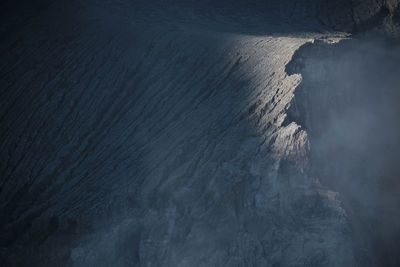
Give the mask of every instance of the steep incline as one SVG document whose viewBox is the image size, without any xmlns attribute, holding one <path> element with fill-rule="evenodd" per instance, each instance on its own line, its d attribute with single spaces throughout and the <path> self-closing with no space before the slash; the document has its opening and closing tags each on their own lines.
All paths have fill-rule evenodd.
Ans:
<svg viewBox="0 0 400 267">
<path fill-rule="evenodd" d="M 302 79 L 299 74 L 287 75 L 285 68 L 295 51 L 305 43 L 335 34 L 317 34 L 303 29 L 321 30 L 326 28 L 315 23 L 315 17 L 305 20 L 300 16 L 289 16 L 286 9 L 275 9 L 267 19 L 263 14 L 252 17 L 242 11 L 216 8 L 208 13 L 201 12 L 203 7 L 161 4 L 156 7 L 134 1 L 105 1 L 49 3 L 38 12 L 10 20 L 2 32 L 0 71 L 1 172 L 0 211 L 1 263 L 6 266 L 297 266 L 355 266 L 349 224 L 335 193 L 323 188 L 308 175 L 308 135 L 298 124 L 284 119 L 295 89 Z"/>
</svg>

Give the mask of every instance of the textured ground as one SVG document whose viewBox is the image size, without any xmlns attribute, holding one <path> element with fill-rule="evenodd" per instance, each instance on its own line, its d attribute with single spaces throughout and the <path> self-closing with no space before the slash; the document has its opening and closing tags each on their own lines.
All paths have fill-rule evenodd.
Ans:
<svg viewBox="0 0 400 267">
<path fill-rule="evenodd" d="M 241 8 L 217 5 L 210 8 L 188 2 L 172 5 L 161 1 L 152 6 L 138 1 L 97 1 L 56 3 L 49 1 L 30 12 L 6 19 L 1 30 L 0 96 L 0 171 L 1 175 L 0 210 L 1 264 L 8 266 L 355 266 L 350 222 L 335 193 L 324 188 L 309 174 L 308 137 L 304 129 L 286 116 L 295 89 L 301 81 L 300 74 L 286 74 L 286 66 L 300 47 L 317 39 L 332 40 L 343 36 L 321 25 L 308 7 L 293 9 L 279 3 Z"/>
</svg>

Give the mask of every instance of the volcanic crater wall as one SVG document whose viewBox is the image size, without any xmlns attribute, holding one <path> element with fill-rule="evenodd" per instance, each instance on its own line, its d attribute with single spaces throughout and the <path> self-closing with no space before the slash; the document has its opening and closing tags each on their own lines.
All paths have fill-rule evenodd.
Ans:
<svg viewBox="0 0 400 267">
<path fill-rule="evenodd" d="M 359 39 L 345 40 L 333 45 L 319 41 L 305 45 L 296 53 L 293 60 L 287 67 L 288 73 L 301 73 L 303 79 L 301 84 L 296 90 L 289 113 L 290 118 L 306 128 L 311 146 L 311 172 L 313 177 L 317 178 L 325 185 L 339 193 L 352 222 L 355 253 L 361 266 L 399 266 L 400 260 L 396 252 L 399 243 L 400 231 L 400 215 L 398 211 L 400 183 L 398 179 L 400 172 L 397 160 L 400 156 L 400 143 L 398 139 L 400 132 L 399 106 L 400 96 L 399 87 L 400 61 L 400 49 L 398 45 L 378 39 L 374 36 L 366 36 Z"/>
<path fill-rule="evenodd" d="M 2 26 L 0 73 L 1 81 L 0 116 L 1 155 L 0 228 L 1 264 L 5 266 L 296 266 L 355 266 L 350 221 L 336 193 L 321 186 L 314 177 L 329 182 L 323 168 L 311 167 L 315 174 L 309 172 L 309 138 L 317 149 L 315 136 L 321 136 L 330 120 L 313 118 L 314 110 L 324 115 L 324 105 L 309 102 L 308 97 L 300 98 L 297 106 L 303 115 L 286 114 L 295 90 L 302 92 L 301 76 L 286 68 L 296 50 L 321 35 L 311 31 L 304 33 L 306 27 L 323 28 L 315 22 L 317 6 L 314 1 L 283 2 L 271 1 L 256 13 L 263 15 L 254 20 L 252 6 L 244 12 L 239 8 L 233 11 L 222 4 L 217 9 L 194 5 L 189 1 L 173 5 L 168 3 L 181 1 L 157 1 L 142 6 L 144 1 L 46 1 L 24 2 L 30 8 L 14 11 Z M 325 70 L 306 63 L 312 70 L 304 74 L 304 85 L 316 78 L 321 84 L 332 82 L 323 80 L 338 68 Z M 325 166 L 324 162 L 315 164 L 312 151 L 312 165 Z M 318 62 L 329 56 L 322 52 Z M 295 55 L 307 49 L 308 44 Z M 305 61 L 314 59 L 310 54 Z M 345 103 L 355 103 L 353 98 Z M 357 214 L 353 218 L 365 218 Z M 304 29 L 299 31 L 298 22 Z"/>
</svg>

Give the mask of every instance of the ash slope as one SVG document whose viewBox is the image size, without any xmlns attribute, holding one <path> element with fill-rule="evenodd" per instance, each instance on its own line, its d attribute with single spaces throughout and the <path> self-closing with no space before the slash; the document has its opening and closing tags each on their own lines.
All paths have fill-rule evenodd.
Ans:
<svg viewBox="0 0 400 267">
<path fill-rule="evenodd" d="M 294 122 L 283 124 L 295 89 L 301 79 L 300 74 L 287 75 L 285 67 L 297 49 L 314 38 L 331 37 L 334 33 L 320 34 L 328 29 L 305 9 L 293 15 L 291 6 L 277 5 L 265 15 L 263 8 L 214 7 L 207 10 L 194 4 L 159 2 L 153 5 L 137 1 L 49 2 L 33 8 L 34 12 L 21 13 L 6 20 L 2 29 L 0 78 L 1 84 L 0 116 L 1 126 L 1 176 L 0 207 L 1 261 L 4 266 L 302 266 L 355 266 L 348 220 L 334 192 L 324 189 L 307 174 L 309 145 L 306 132 Z"/>
</svg>

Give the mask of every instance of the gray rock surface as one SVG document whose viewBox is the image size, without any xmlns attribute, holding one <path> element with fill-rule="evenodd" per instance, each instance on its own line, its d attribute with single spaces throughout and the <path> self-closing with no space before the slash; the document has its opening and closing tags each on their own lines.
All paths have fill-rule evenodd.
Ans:
<svg viewBox="0 0 400 267">
<path fill-rule="evenodd" d="M 321 12 L 318 16 L 320 20 L 338 30 L 353 31 L 364 31 L 373 28 L 377 28 L 391 34 L 399 35 L 400 1 L 398 0 L 349 0 L 332 0 L 330 1 L 319 1 L 321 8 L 320 7 Z"/>
<path fill-rule="evenodd" d="M 346 35 L 331 31 L 331 22 L 321 25 L 317 5 L 311 1 L 301 1 L 296 5 L 278 2 L 223 5 L 222 1 L 207 5 L 178 1 L 103 1 L 39 1 L 26 3 L 23 10 L 7 13 L 1 27 L 0 59 L 0 158 L 0 256 L 1 266 L 356 266 L 351 223 L 336 193 L 322 186 L 310 171 L 308 134 L 303 127 L 286 116 L 296 89 L 302 79 L 300 74 L 287 74 L 286 67 L 299 47 L 316 39 L 338 40 Z"/>
</svg>

